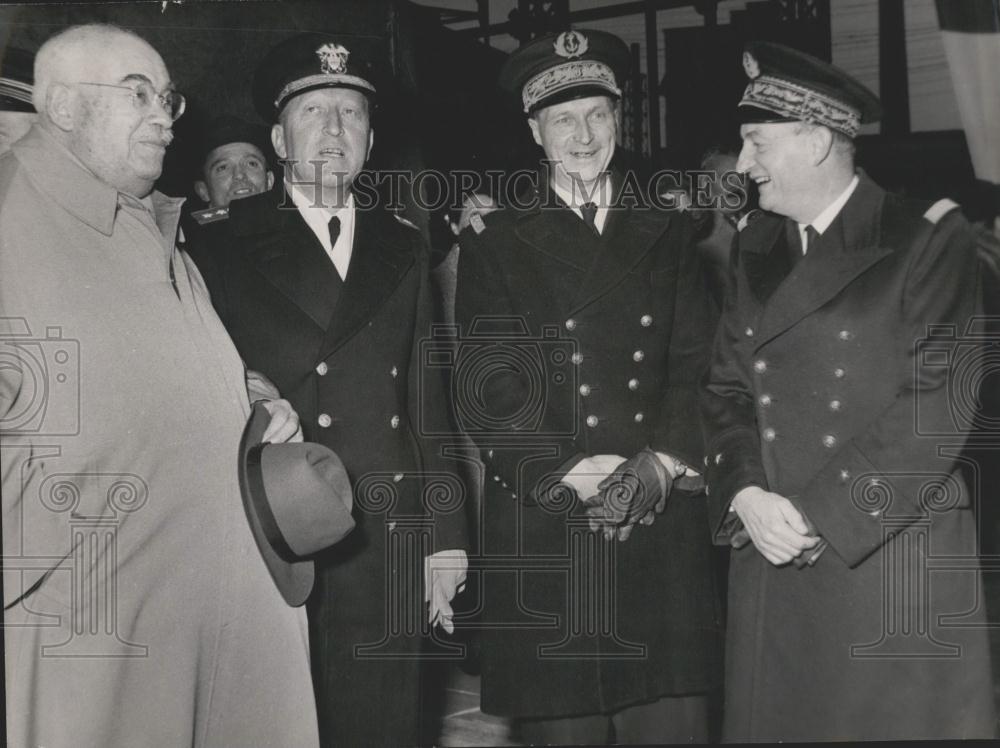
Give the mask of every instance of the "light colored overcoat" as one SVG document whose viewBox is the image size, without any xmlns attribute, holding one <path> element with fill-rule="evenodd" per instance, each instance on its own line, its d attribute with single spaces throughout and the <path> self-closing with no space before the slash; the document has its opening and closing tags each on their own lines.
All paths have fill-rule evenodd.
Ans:
<svg viewBox="0 0 1000 748">
<path fill-rule="evenodd" d="M 243 364 L 212 308 L 199 274 L 174 244 L 180 201 L 157 194 L 139 202 L 104 184 L 37 126 L 0 161 L 0 386 L 7 728 L 10 746 L 314 746 L 318 741 L 309 670 L 305 613 L 284 604 L 256 548 L 243 511 L 237 481 L 236 451 L 248 410 Z"/>
</svg>

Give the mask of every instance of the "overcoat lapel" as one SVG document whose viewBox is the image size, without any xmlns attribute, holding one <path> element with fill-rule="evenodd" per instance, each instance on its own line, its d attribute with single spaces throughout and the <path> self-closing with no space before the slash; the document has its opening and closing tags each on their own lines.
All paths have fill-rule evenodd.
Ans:
<svg viewBox="0 0 1000 748">
<path fill-rule="evenodd" d="M 555 194 L 549 186 L 547 173 L 543 170 L 538 173 L 539 185 L 545 185 L 546 193 L 536 192 L 534 205 L 518 219 L 515 231 L 519 239 L 545 254 L 585 275 L 570 305 L 569 314 L 582 308 L 614 288 L 653 246 L 656 241 L 668 228 L 669 218 L 667 213 L 650 208 L 637 208 L 631 205 L 621 205 L 615 198 L 601 237 L 595 237 L 599 250 L 596 257 L 565 240 L 572 232 L 581 230 L 582 222 Z M 612 188 L 616 198 L 624 183 L 623 177 L 616 172 L 612 174 Z M 547 210 L 559 211 L 559 220 L 536 220 Z"/>
<path fill-rule="evenodd" d="M 416 260 L 413 248 L 390 215 L 379 210 L 356 210 L 354 242 L 349 269 L 331 322 L 323 342 L 321 353 L 322 357 L 328 356 L 365 325 L 391 296 Z"/>
<path fill-rule="evenodd" d="M 598 254 L 573 300 L 569 314 L 584 307 L 616 287 L 622 280 L 649 251 L 668 228 L 670 219 L 667 213 L 651 208 L 621 207 L 612 209 L 608 218 Z"/>
<path fill-rule="evenodd" d="M 575 244 L 567 239 L 567 232 L 578 230 L 582 221 L 547 186 L 544 192 L 539 189 L 534 192 L 530 206 L 517 219 L 515 230 L 518 239 L 544 254 L 580 272 L 586 272 L 589 265 L 588 254 L 580 252 Z M 538 175 L 537 180 L 547 180 L 546 172 L 542 170 Z M 546 181 L 538 181 L 539 185 L 548 185 Z M 545 216 L 550 220 L 540 220 Z"/>
<path fill-rule="evenodd" d="M 763 344 L 791 327 L 838 295 L 847 285 L 893 251 L 879 245 L 881 215 L 885 193 L 861 173 L 861 181 L 844 208 L 818 242 L 772 292 L 764 296 L 764 308 L 760 323 L 759 344 Z M 774 267 L 781 262 L 776 246 L 783 235 L 781 221 L 777 221 L 779 228 L 765 260 L 749 260 L 751 265 L 760 262 L 758 267 L 748 267 L 747 277 L 755 276 L 756 293 L 766 294 L 768 282 L 762 277 L 767 265 Z"/>
<path fill-rule="evenodd" d="M 739 237 L 740 255 L 748 285 L 755 299 L 763 306 L 792 270 L 787 250 L 786 221 L 779 216 L 768 214 L 766 219 L 759 220 L 753 224 Z"/>
<path fill-rule="evenodd" d="M 251 198 L 233 202 L 230 214 L 236 241 L 255 235 L 261 237 L 250 259 L 257 271 L 279 292 L 297 306 L 321 328 L 326 330 L 338 298 L 334 290 L 340 283 L 339 276 L 329 257 L 297 210 L 293 208 L 275 210 L 269 205 L 262 209 L 261 202 Z M 275 195 L 269 195 L 268 199 L 274 200 Z"/>
</svg>

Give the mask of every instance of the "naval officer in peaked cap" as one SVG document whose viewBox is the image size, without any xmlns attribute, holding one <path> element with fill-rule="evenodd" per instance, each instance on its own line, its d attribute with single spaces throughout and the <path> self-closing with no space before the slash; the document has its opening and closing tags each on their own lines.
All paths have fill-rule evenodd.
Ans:
<svg viewBox="0 0 1000 748">
<path fill-rule="evenodd" d="M 500 72 L 500 85 L 520 109 L 547 162 L 530 203 L 475 217 L 460 237 L 456 319 L 464 327 L 454 381 L 468 383 L 468 390 L 456 392 L 455 415 L 480 447 L 487 472 L 483 536 L 485 555 L 509 558 L 508 566 L 483 573 L 482 708 L 487 712 L 520 719 L 524 738 L 536 744 L 670 743 L 707 740 L 706 695 L 721 679 L 720 628 L 702 477 L 703 449 L 696 386 L 706 367 L 716 317 L 688 216 L 620 198 L 626 174 L 612 167 L 628 49 L 613 34 L 580 29 L 536 39 L 513 54 Z M 518 340 L 536 345 L 538 381 L 528 365 L 502 365 L 524 357 Z"/>
<path fill-rule="evenodd" d="M 354 183 L 375 141 L 371 118 L 383 80 L 376 63 L 378 52 L 366 38 L 307 32 L 272 47 L 255 71 L 252 93 L 259 114 L 271 124 L 271 141 L 285 168 L 282 188 L 230 202 L 228 218 L 213 225 L 221 235 L 218 272 L 209 280 L 214 304 L 248 367 L 267 376 L 299 412 L 306 439 L 332 448 L 341 458 L 354 487 L 356 530 L 343 543 L 316 559 L 316 588 L 309 602 L 310 642 L 322 744 L 352 746 L 412 745 L 419 742 L 419 658 L 423 644 L 437 626 L 452 630 L 450 600 L 464 581 L 466 567 L 464 493 L 455 464 L 442 452 L 451 430 L 443 381 L 436 370 L 421 371 L 421 342 L 431 336 L 432 302 L 427 248 L 415 227 L 378 206 L 361 208 L 355 200 Z"/>
<path fill-rule="evenodd" d="M 204 277 L 211 281 L 215 266 L 212 242 L 197 239 L 202 227 L 227 219 L 230 201 L 273 189 L 275 178 L 267 155 L 271 150 L 269 133 L 265 127 L 253 124 L 231 115 L 222 115 L 210 121 L 196 150 L 197 176 L 193 185 L 195 194 L 208 205 L 190 212 L 182 218 L 182 233 L 185 239 L 185 249 L 198 266 Z"/>
<path fill-rule="evenodd" d="M 764 215 L 737 235 L 734 286 L 722 317 L 703 400 L 708 443 L 708 480 L 716 540 L 733 544 L 729 588 L 724 739 L 742 741 L 896 740 L 993 737 L 993 693 L 978 566 L 973 498 L 956 458 L 970 430 L 954 380 L 978 381 L 976 358 L 961 373 L 955 366 L 979 303 L 976 253 L 970 227 L 948 199 L 932 204 L 889 195 L 854 165 L 854 139 L 862 125 L 879 118 L 877 97 L 842 70 L 801 52 L 771 43 L 752 43 L 742 59 L 749 81 L 739 107 L 743 145 L 737 168 L 758 184 Z M 941 558 L 952 559 L 955 572 L 930 574 Z"/>
</svg>

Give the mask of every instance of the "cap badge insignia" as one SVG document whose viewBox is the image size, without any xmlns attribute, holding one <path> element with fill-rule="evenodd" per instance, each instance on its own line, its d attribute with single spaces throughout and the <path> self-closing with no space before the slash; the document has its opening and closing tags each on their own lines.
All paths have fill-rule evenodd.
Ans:
<svg viewBox="0 0 1000 748">
<path fill-rule="evenodd" d="M 350 52 L 340 44 L 327 43 L 317 49 L 316 53 L 319 58 L 322 72 L 326 74 L 344 74 L 347 69 L 347 63 Z"/>
<path fill-rule="evenodd" d="M 744 52 L 742 60 L 743 67 L 746 74 L 751 80 L 755 79 L 760 76 L 760 70 L 758 62 L 750 52 Z"/>
<path fill-rule="evenodd" d="M 580 56 L 587 52 L 589 44 L 587 39 L 582 33 L 575 31 L 567 31 L 558 35 L 554 43 L 554 49 L 556 54 L 562 57 L 570 59 Z"/>
</svg>

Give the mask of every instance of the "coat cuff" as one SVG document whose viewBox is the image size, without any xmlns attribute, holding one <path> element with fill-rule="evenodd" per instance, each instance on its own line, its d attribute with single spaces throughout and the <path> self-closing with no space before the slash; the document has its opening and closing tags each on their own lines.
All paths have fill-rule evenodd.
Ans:
<svg viewBox="0 0 1000 748">
<path fill-rule="evenodd" d="M 853 444 L 849 444 L 818 473 L 803 490 L 798 500 L 803 510 L 826 540 L 849 567 L 855 567 L 886 543 L 894 535 L 914 522 L 922 514 L 917 497 L 907 495 L 905 482 L 881 471 Z"/>
<path fill-rule="evenodd" d="M 732 499 L 739 490 L 748 486 L 755 485 L 767 490 L 768 482 L 760 457 L 760 449 L 756 431 L 745 426 L 729 430 L 713 440 L 705 460 L 708 501 L 714 536 L 719 534 L 727 517 Z"/>
</svg>

